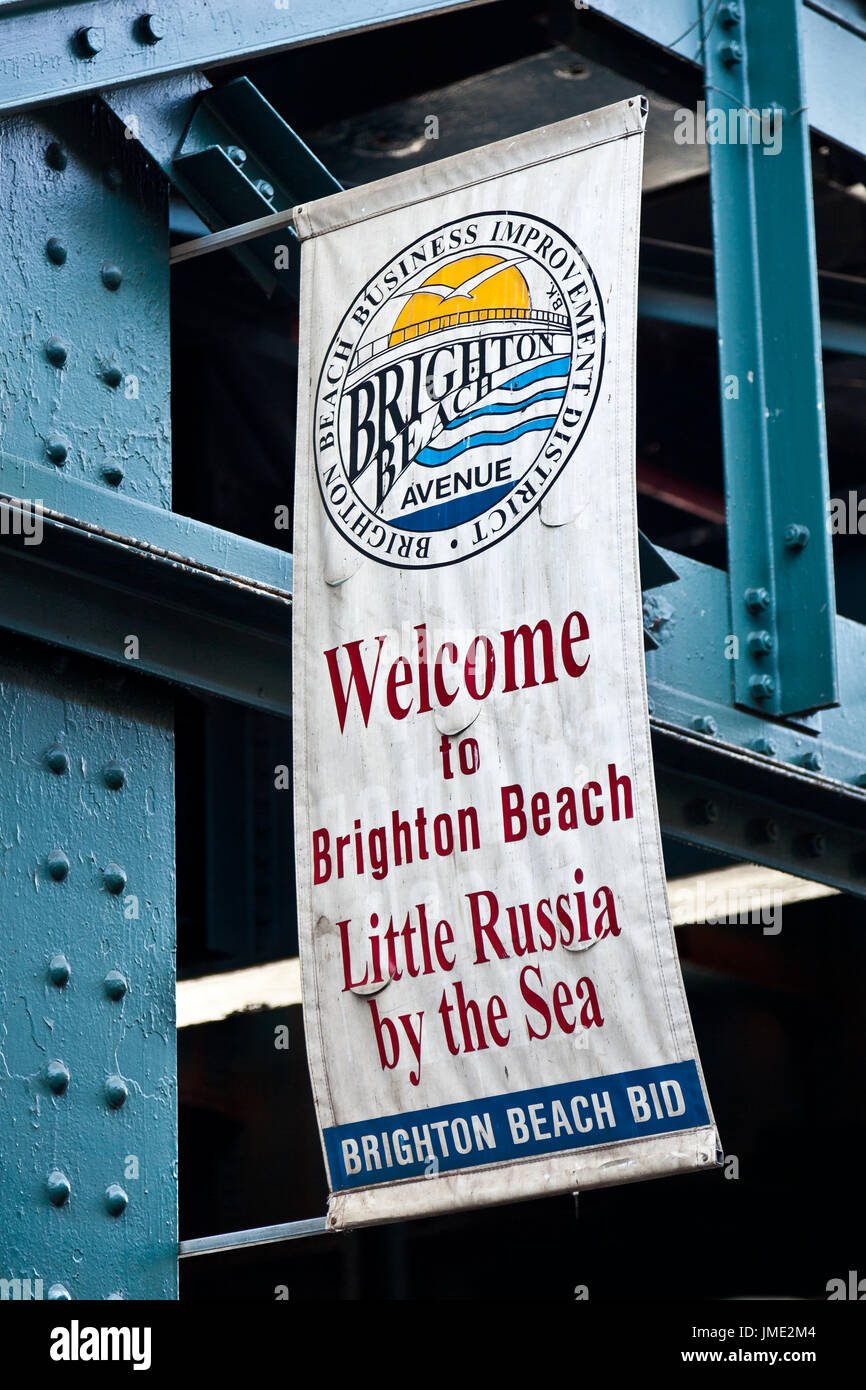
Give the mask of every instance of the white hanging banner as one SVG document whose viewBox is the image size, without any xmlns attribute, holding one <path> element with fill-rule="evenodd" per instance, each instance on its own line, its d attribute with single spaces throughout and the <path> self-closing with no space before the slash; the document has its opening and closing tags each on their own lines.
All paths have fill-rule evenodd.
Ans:
<svg viewBox="0 0 866 1390">
<path fill-rule="evenodd" d="M 634 486 L 634 397 L 638 232 L 645 102 L 640 97 L 306 206 L 295 213 L 303 249 L 294 561 L 294 777 L 300 946 L 308 1058 L 331 1190 L 329 1220 L 336 1229 L 643 1178 L 715 1164 L 718 1142 L 698 1061 L 667 905 L 651 760 L 645 683 Z"/>
</svg>

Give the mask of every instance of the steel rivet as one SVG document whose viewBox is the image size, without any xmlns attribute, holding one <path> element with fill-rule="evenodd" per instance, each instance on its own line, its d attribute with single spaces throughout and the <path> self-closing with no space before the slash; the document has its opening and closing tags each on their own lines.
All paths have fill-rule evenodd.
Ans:
<svg viewBox="0 0 866 1390">
<path fill-rule="evenodd" d="M 693 718 L 693 728 L 697 731 L 712 735 L 717 734 L 717 725 L 715 719 L 711 716 L 704 715 Z"/>
<path fill-rule="evenodd" d="M 103 50 L 105 43 L 105 32 L 103 28 L 96 26 L 89 26 L 79 30 L 76 35 L 76 44 L 80 56 L 93 57 Z"/>
<path fill-rule="evenodd" d="M 68 457 L 69 447 L 69 441 L 61 434 L 50 434 L 47 439 L 45 445 L 45 452 L 50 461 L 57 465 L 63 464 Z"/>
<path fill-rule="evenodd" d="M 127 980 L 119 971 L 113 970 L 106 975 L 104 982 L 104 987 L 107 994 L 112 1000 L 117 1001 L 123 998 L 128 988 Z"/>
<path fill-rule="evenodd" d="M 259 193 L 268 201 L 274 200 L 275 192 L 274 187 L 267 180 L 261 179 L 255 182 L 254 186 Z"/>
<path fill-rule="evenodd" d="M 800 837 L 798 843 L 801 852 L 811 857 L 820 857 L 824 855 L 826 848 L 826 843 L 824 835 L 820 833 L 807 833 Z"/>
<path fill-rule="evenodd" d="M 68 157 L 64 148 L 57 141 L 53 141 L 46 147 L 45 154 L 45 159 L 47 164 L 53 169 L 57 171 L 63 171 L 67 167 Z"/>
<path fill-rule="evenodd" d="M 112 1182 L 106 1190 L 105 1195 L 105 1203 L 109 1214 L 116 1216 L 121 1215 L 128 1205 L 128 1195 L 120 1185 Z"/>
<path fill-rule="evenodd" d="M 67 877 L 70 866 L 69 859 L 62 850 L 57 849 L 49 853 L 46 860 L 46 866 L 48 874 L 54 881 L 61 882 Z"/>
<path fill-rule="evenodd" d="M 777 746 L 773 741 L 765 737 L 761 737 L 753 741 L 752 746 L 754 750 L 767 756 L 774 757 L 777 752 Z"/>
<path fill-rule="evenodd" d="M 768 675 L 755 676 L 750 677 L 749 684 L 750 690 L 754 699 L 761 701 L 769 699 L 773 696 L 775 689 L 775 684 L 772 678 Z"/>
<path fill-rule="evenodd" d="M 753 631 L 748 634 L 747 643 L 749 650 L 755 656 L 767 654 L 772 650 L 773 644 L 773 640 L 771 634 L 765 630 Z"/>
<path fill-rule="evenodd" d="M 116 1074 L 108 1077 L 105 1086 L 105 1093 L 108 1106 L 112 1109 L 118 1109 L 122 1107 L 128 1097 L 128 1086 L 122 1077 Z"/>
<path fill-rule="evenodd" d="M 63 1300 L 71 1300 L 71 1295 L 65 1286 L 60 1283 L 55 1283 L 50 1286 L 46 1296 L 48 1300 L 56 1301 Z"/>
<path fill-rule="evenodd" d="M 818 750 L 810 750 L 800 758 L 800 764 L 807 769 L 814 771 L 821 771 L 823 767 L 823 758 L 821 754 Z"/>
<path fill-rule="evenodd" d="M 48 968 L 48 975 L 51 982 L 55 987 L 62 988 L 68 983 L 71 973 L 71 968 L 67 959 L 63 954 L 57 954 L 51 958 Z"/>
<path fill-rule="evenodd" d="M 122 271 L 117 265 L 108 263 L 102 266 L 100 274 L 102 282 L 106 288 L 112 291 L 116 291 L 119 287 L 122 281 Z"/>
<path fill-rule="evenodd" d="M 247 161 L 247 152 L 240 147 L 235 145 L 230 145 L 226 147 L 226 153 L 228 157 L 234 164 L 239 166 Z"/>
<path fill-rule="evenodd" d="M 61 775 L 67 771 L 69 764 L 69 758 L 65 748 L 58 744 L 50 746 L 44 756 L 45 763 L 49 770 L 57 775 Z"/>
<path fill-rule="evenodd" d="M 120 368 L 115 365 L 104 365 L 101 373 L 102 379 L 111 389 L 116 389 L 121 383 L 123 379 L 123 374 Z"/>
<path fill-rule="evenodd" d="M 810 532 L 807 526 L 799 524 L 791 524 L 785 527 L 784 536 L 784 543 L 786 548 L 797 551 L 802 550 L 808 543 L 810 539 Z"/>
<path fill-rule="evenodd" d="M 695 822 L 708 825 L 718 822 L 720 814 L 718 804 L 712 800 L 700 799 L 691 803 L 688 809 L 690 817 Z"/>
<path fill-rule="evenodd" d="M 742 63 L 742 47 L 738 42 L 733 41 L 729 43 L 722 45 L 719 50 L 719 55 L 725 66 L 732 67 Z"/>
<path fill-rule="evenodd" d="M 763 587 L 750 587 L 745 590 L 744 598 L 747 609 L 752 613 L 758 613 L 769 608 L 771 602 L 769 593 L 767 589 Z"/>
<path fill-rule="evenodd" d="M 68 1199 L 71 1191 L 71 1186 L 67 1177 L 60 1170 L 53 1170 L 48 1176 L 46 1183 L 47 1192 L 49 1200 L 55 1207 L 63 1206 Z"/>
<path fill-rule="evenodd" d="M 751 838 L 766 843 L 777 843 L 780 837 L 780 831 L 778 823 L 771 818 L 760 818 L 751 822 L 748 828 Z"/>
<path fill-rule="evenodd" d="M 104 480 L 111 486 L 119 486 L 123 479 L 124 475 L 122 467 L 115 462 L 104 464 L 101 470 L 101 474 Z"/>
<path fill-rule="evenodd" d="M 60 1095 L 66 1093 L 70 1080 L 70 1072 L 62 1061 L 54 1060 L 47 1064 L 45 1070 L 45 1079 L 47 1087 L 54 1093 Z"/>
<path fill-rule="evenodd" d="M 45 344 L 45 355 L 49 362 L 56 367 L 60 367 L 64 365 L 68 358 L 68 348 L 62 341 L 57 338 L 51 337 Z"/>
<path fill-rule="evenodd" d="M 122 892 L 127 882 L 127 874 L 121 867 L 113 863 L 106 865 L 103 876 L 105 887 L 109 893 L 116 895 Z"/>
<path fill-rule="evenodd" d="M 46 243 L 45 250 L 46 255 L 51 262 L 57 266 L 61 266 L 67 261 L 67 249 L 64 243 L 58 237 L 50 237 Z"/>
<path fill-rule="evenodd" d="M 106 786 L 113 790 L 119 789 L 124 785 L 125 779 L 125 771 L 121 765 L 115 761 L 112 761 L 107 764 L 103 770 L 103 779 Z"/>
<path fill-rule="evenodd" d="M 142 42 L 153 44 L 157 43 L 163 39 L 167 32 L 167 25 L 163 17 L 153 14 L 145 14 L 140 16 L 137 25 L 138 36 Z"/>
</svg>

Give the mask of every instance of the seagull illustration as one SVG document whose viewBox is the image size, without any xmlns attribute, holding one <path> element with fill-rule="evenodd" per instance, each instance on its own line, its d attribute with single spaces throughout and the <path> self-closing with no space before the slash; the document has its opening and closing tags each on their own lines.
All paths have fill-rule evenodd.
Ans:
<svg viewBox="0 0 866 1390">
<path fill-rule="evenodd" d="M 395 297 L 400 296 L 408 297 L 415 294 L 424 294 L 437 295 L 443 302 L 454 297 L 474 298 L 474 291 L 488 279 L 506 269 L 519 264 L 528 258 L 524 255 L 519 255 L 509 258 L 504 258 L 499 262 L 472 275 L 454 287 L 441 283 L 423 284 L 412 289 L 397 291 Z"/>
</svg>

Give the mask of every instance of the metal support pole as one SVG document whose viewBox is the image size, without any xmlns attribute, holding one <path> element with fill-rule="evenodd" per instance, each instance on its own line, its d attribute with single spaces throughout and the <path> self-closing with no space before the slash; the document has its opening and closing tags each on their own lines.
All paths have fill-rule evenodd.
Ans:
<svg viewBox="0 0 866 1390">
<path fill-rule="evenodd" d="M 838 704 L 834 630 L 835 600 L 828 520 L 828 480 L 808 118 L 803 82 L 798 25 L 800 0 L 732 0 L 705 10 L 706 132 L 710 161 L 727 509 L 734 702 L 765 714 L 790 716 Z"/>
</svg>

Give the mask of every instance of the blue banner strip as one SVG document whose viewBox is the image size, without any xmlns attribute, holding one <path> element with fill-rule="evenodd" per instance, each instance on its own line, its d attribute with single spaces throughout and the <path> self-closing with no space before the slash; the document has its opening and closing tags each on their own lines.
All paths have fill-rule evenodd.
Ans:
<svg viewBox="0 0 866 1390">
<path fill-rule="evenodd" d="M 709 1120 L 695 1061 L 687 1061 L 468 1101 L 327 1128 L 324 1137 L 333 1191 L 341 1190 L 617 1142 L 705 1126 Z"/>
</svg>

